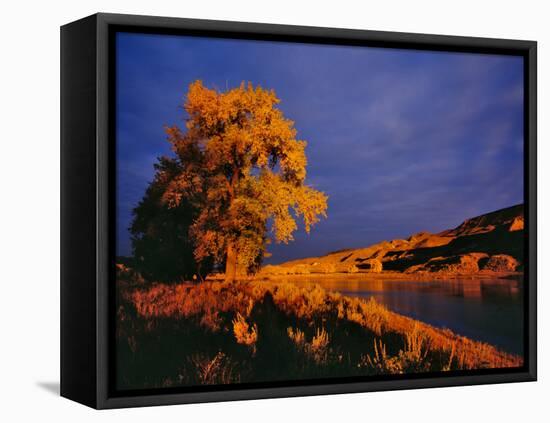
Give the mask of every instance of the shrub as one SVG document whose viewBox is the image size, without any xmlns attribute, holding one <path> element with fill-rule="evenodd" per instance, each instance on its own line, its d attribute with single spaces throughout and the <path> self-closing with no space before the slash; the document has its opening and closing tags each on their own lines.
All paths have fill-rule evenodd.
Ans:
<svg viewBox="0 0 550 423">
<path fill-rule="evenodd" d="M 305 343 L 305 337 L 304 332 L 303 332 L 299 329 L 294 330 L 291 326 L 287 328 L 287 333 L 289 337 L 297 347 L 302 349 L 304 347 Z"/>
<path fill-rule="evenodd" d="M 381 340 L 374 339 L 374 352 L 373 356 L 368 355 L 364 357 L 363 365 L 367 365 L 376 374 L 399 374 L 404 372 L 399 357 L 390 357 L 386 352 L 386 347 Z"/>
<path fill-rule="evenodd" d="M 236 374 L 234 366 L 229 358 L 222 352 L 218 352 L 215 356 L 211 358 L 202 354 L 193 355 L 190 360 L 195 369 L 195 374 L 200 384 L 204 384 L 208 385 L 215 384 L 220 384 L 239 383 L 239 376 Z"/>
<path fill-rule="evenodd" d="M 258 332 L 256 324 L 250 326 L 245 319 L 241 314 L 237 312 L 236 318 L 232 320 L 233 326 L 233 331 L 237 342 L 247 346 L 255 352 L 255 345 L 258 338 Z"/>
<path fill-rule="evenodd" d="M 317 363 L 325 363 L 327 360 L 328 353 L 329 337 L 327 333 L 324 328 L 318 328 L 315 335 L 312 340 L 307 346 L 307 349 L 309 353 Z"/>
</svg>

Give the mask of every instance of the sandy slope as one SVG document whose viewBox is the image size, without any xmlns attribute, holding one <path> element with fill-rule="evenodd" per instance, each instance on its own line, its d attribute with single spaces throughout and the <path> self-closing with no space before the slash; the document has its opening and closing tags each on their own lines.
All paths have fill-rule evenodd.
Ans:
<svg viewBox="0 0 550 423">
<path fill-rule="evenodd" d="M 449 275 L 494 274 L 511 274 L 523 272 L 524 208 L 521 204 L 468 219 L 455 228 L 438 233 L 420 232 L 407 238 L 381 242 L 364 248 L 339 250 L 320 257 L 313 257 L 290 261 L 277 265 L 268 265 L 261 270 L 264 276 L 295 274 L 369 273 L 394 272 L 410 274 L 445 274 Z"/>
</svg>

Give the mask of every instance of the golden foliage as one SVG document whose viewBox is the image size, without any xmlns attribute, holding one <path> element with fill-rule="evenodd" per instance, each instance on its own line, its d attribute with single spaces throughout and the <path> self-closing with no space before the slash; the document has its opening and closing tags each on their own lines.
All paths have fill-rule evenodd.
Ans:
<svg viewBox="0 0 550 423">
<path fill-rule="evenodd" d="M 242 83 L 239 87 L 222 92 L 205 87 L 200 80 L 190 85 L 184 107 L 188 115 L 185 132 L 174 126 L 165 129 L 181 170 L 170 182 L 162 199 L 171 206 L 178 206 L 183 200 L 195 204 L 200 210 L 189 231 L 195 245 L 195 257 L 199 262 L 210 257 L 220 262 L 227 257 L 228 266 L 235 268 L 237 257 L 239 267 L 251 270 L 264 253 L 268 219 L 272 221 L 272 234 L 275 241 L 287 243 L 293 239 L 292 234 L 297 228 L 295 217 L 302 218 L 307 233 L 320 218 L 326 216 L 327 196 L 305 184 L 307 160 L 305 155 L 306 141 L 297 140 L 293 121 L 286 119 L 276 106 L 280 101 L 273 91 Z M 229 257 L 228 248 L 236 248 L 237 256 Z"/>
</svg>

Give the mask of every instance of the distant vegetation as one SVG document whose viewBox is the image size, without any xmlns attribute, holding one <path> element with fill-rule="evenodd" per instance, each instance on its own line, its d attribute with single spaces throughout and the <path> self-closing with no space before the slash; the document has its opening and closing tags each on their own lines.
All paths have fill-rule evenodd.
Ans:
<svg viewBox="0 0 550 423">
<path fill-rule="evenodd" d="M 139 275 L 124 266 L 118 265 L 118 303 L 117 352 L 118 386 L 123 389 L 234 383 L 384 374 L 394 374 L 492 368 L 517 367 L 522 365 L 522 358 L 499 351 L 490 345 L 474 341 L 394 313 L 375 301 L 347 297 L 325 291 L 317 285 L 302 287 L 287 283 L 260 281 L 234 282 L 214 282 L 148 285 L 139 279 Z"/>
</svg>

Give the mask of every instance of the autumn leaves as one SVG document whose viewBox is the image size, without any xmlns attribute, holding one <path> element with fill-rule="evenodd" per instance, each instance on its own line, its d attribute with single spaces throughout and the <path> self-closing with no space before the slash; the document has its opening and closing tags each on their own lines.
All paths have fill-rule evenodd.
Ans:
<svg viewBox="0 0 550 423">
<path fill-rule="evenodd" d="M 234 280 L 238 275 L 257 271 L 264 255 L 266 246 L 270 239 L 285 243 L 293 240 L 293 233 L 298 229 L 297 218 L 302 221 L 307 232 L 326 214 L 328 196 L 305 184 L 307 160 L 305 153 L 306 141 L 296 140 L 296 130 L 292 121 L 285 118 L 276 106 L 280 101 L 273 91 L 243 83 L 237 88 L 222 92 L 207 88 L 199 80 L 190 85 L 184 106 L 188 116 L 185 130 L 175 127 L 165 128 L 176 157 L 171 158 L 177 170 L 169 175 L 162 201 L 172 208 L 192 205 L 197 212 L 188 230 L 188 234 L 193 244 L 195 260 L 199 263 L 210 259 L 219 265 L 225 264 L 226 280 Z"/>
</svg>

